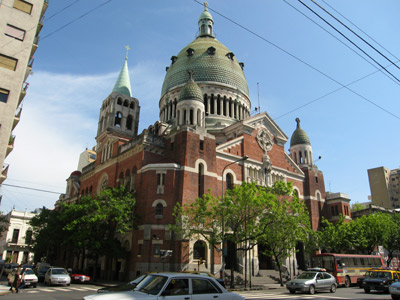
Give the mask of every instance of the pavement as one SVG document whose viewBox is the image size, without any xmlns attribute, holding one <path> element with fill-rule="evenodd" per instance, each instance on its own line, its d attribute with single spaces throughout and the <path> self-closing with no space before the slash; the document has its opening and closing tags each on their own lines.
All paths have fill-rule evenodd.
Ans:
<svg viewBox="0 0 400 300">
<path fill-rule="evenodd" d="M 10 287 L 6 285 L 0 284 L 0 296 L 2 296 L 12 293 L 9 291 Z"/>
</svg>

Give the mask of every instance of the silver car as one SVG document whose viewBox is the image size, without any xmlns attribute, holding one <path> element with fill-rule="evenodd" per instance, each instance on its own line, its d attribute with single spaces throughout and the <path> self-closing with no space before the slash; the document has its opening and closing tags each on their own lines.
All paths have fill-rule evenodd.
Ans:
<svg viewBox="0 0 400 300">
<path fill-rule="evenodd" d="M 52 267 L 47 270 L 47 271 L 45 275 L 44 282 L 47 285 L 65 285 L 69 286 L 71 281 L 70 275 L 69 274 L 66 269 L 58 267 Z"/>
<path fill-rule="evenodd" d="M 297 291 L 308 292 L 312 294 L 319 290 L 328 290 L 333 293 L 336 292 L 337 284 L 335 277 L 328 273 L 323 271 L 306 271 L 298 276 L 294 279 L 287 282 L 286 286 L 290 293 L 294 293 Z"/>
<path fill-rule="evenodd" d="M 183 273 L 176 273 L 162 272 L 164 273 L 149 274 L 144 277 L 137 285 L 135 289 L 131 291 L 115 292 L 103 293 L 91 295 L 84 297 L 83 300 L 135 300 L 184 299 L 209 300 L 209 299 L 228 300 L 244 300 L 244 298 L 238 294 L 229 292 L 217 282 L 217 280 L 211 277 L 202 275 Z"/>
<path fill-rule="evenodd" d="M 389 286 L 389 291 L 393 300 L 399 300 L 400 298 L 400 281 L 397 281 L 393 283 Z"/>
</svg>

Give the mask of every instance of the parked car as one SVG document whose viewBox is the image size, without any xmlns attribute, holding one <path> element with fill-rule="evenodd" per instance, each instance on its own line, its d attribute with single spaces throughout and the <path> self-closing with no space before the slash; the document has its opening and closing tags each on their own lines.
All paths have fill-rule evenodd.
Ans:
<svg viewBox="0 0 400 300">
<path fill-rule="evenodd" d="M 38 278 L 34 272 L 31 268 L 25 268 L 22 275 L 21 280 L 23 286 L 27 287 L 32 286 L 35 288 L 36 288 L 38 282 Z"/>
<path fill-rule="evenodd" d="M 44 282 L 47 285 L 56 285 L 56 284 L 69 286 L 71 281 L 71 276 L 70 278 L 69 274 L 66 269 L 58 267 L 50 267 L 47 271 L 45 275 Z"/>
<path fill-rule="evenodd" d="M 91 280 L 90 276 L 89 276 L 82 274 L 72 273 L 74 274 L 70 274 L 71 280 L 72 282 L 81 283 L 87 282 Z"/>
<path fill-rule="evenodd" d="M 287 282 L 286 286 L 290 293 L 295 293 L 296 291 L 307 292 L 313 295 L 316 291 L 323 290 L 328 290 L 333 293 L 336 292 L 337 285 L 336 278 L 330 274 L 326 272 L 321 269 L 321 271 L 307 271 L 301 274 L 294 279 Z"/>
<path fill-rule="evenodd" d="M 37 277 L 38 277 L 38 282 L 44 282 L 45 275 L 48 270 L 51 267 L 40 267 L 42 268 L 37 268 L 35 269 Z"/>
<path fill-rule="evenodd" d="M 5 264 L 4 268 L 4 272 L 7 276 L 10 272 L 12 272 L 13 269 L 19 267 L 19 264 L 15 263 L 7 263 L 8 264 Z"/>
<path fill-rule="evenodd" d="M 393 300 L 400 300 L 400 281 L 397 281 L 393 283 L 389 286 L 389 292 Z"/>
<path fill-rule="evenodd" d="M 165 296 L 171 296 L 176 295 L 177 297 L 166 297 L 172 299 L 189 299 L 193 296 L 195 296 L 199 299 L 209 299 L 230 300 L 244 300 L 243 297 L 235 293 L 229 292 L 224 288 L 212 277 L 194 274 L 182 273 L 151 273 L 153 274 L 148 274 L 141 280 L 133 291 L 129 291 L 108 293 L 100 293 L 84 297 L 83 300 L 151 300 L 164 299 Z"/>
<path fill-rule="evenodd" d="M 376 269 L 372 270 L 368 278 L 365 278 L 362 285 L 364 289 L 365 293 L 370 293 L 371 290 L 376 290 L 385 292 L 389 292 L 389 287 L 392 283 L 400 278 L 400 272 L 396 270 L 389 269 L 383 268 L 378 268 L 380 269 Z"/>
<path fill-rule="evenodd" d="M 117 285 L 106 287 L 101 288 L 97 290 L 97 293 L 101 293 L 118 292 L 133 290 L 141 280 L 145 277 L 146 277 L 146 274 L 144 274 L 139 276 L 133 280 L 127 283 Z"/>
<path fill-rule="evenodd" d="M 361 288 L 363 288 L 362 284 L 365 278 L 368 278 L 370 276 L 371 270 L 367 270 L 369 271 L 366 271 L 362 277 L 357 278 L 357 285 Z"/>
</svg>

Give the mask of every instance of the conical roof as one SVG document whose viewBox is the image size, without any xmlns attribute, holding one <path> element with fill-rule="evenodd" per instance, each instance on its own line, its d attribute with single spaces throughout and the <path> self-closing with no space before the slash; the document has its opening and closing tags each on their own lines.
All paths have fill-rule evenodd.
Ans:
<svg viewBox="0 0 400 300">
<path fill-rule="evenodd" d="M 130 80 L 127 62 L 127 58 L 126 57 L 124 64 L 112 91 L 113 92 L 117 92 L 124 95 L 131 97 L 132 95 L 131 89 Z"/>
<path fill-rule="evenodd" d="M 300 126 L 300 119 L 298 118 L 296 118 L 297 126 L 296 130 L 293 133 L 290 141 L 290 145 L 291 147 L 297 145 L 311 145 L 310 140 L 307 134 Z"/>
</svg>

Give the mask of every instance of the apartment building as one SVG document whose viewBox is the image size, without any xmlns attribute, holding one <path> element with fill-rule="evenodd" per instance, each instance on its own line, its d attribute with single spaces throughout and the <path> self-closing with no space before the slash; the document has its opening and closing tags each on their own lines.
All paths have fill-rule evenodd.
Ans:
<svg viewBox="0 0 400 300">
<path fill-rule="evenodd" d="M 389 209 L 393 209 L 400 208 L 400 168 L 391 170 L 387 168 L 382 166 L 383 167 L 372 168 L 374 169 L 368 169 L 368 173 L 371 195 L 372 204 L 380 206 Z"/>
<path fill-rule="evenodd" d="M 44 14 L 48 6 L 48 0 L 0 0 L 0 162 L 2 169 L 0 180 L 0 184 L 7 178 L 8 166 L 5 162 L 6 158 L 13 149 L 16 137 L 13 135 L 13 131 L 20 120 L 22 109 L 23 100 L 26 94 L 29 84 L 27 80 L 32 70 L 34 59 L 34 54 L 37 49 L 39 40 L 39 34 L 42 28 Z"/>
</svg>

